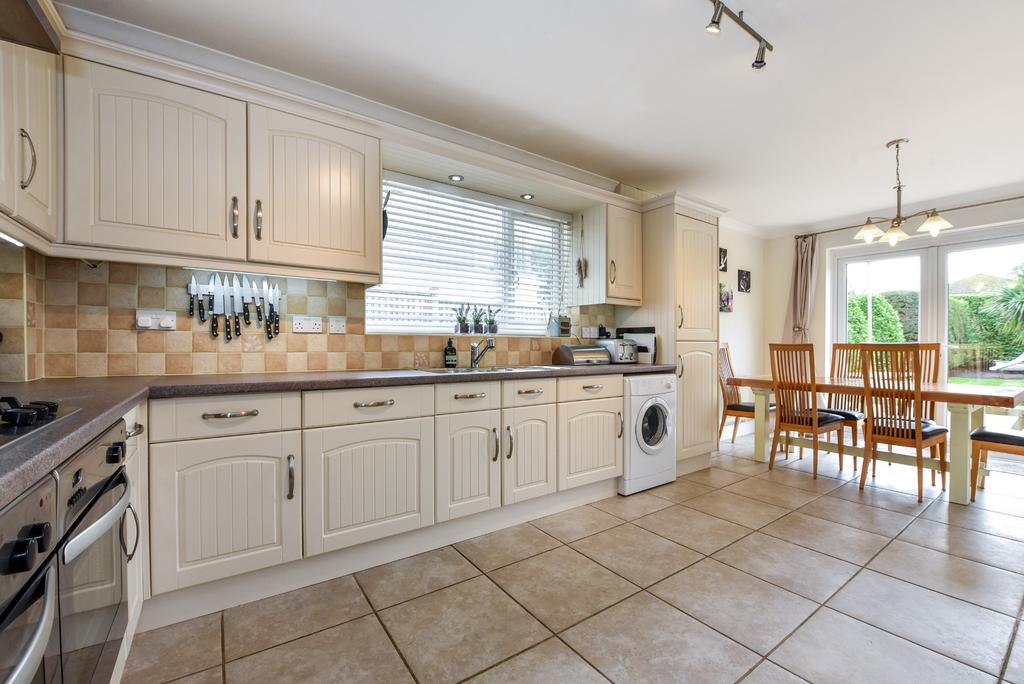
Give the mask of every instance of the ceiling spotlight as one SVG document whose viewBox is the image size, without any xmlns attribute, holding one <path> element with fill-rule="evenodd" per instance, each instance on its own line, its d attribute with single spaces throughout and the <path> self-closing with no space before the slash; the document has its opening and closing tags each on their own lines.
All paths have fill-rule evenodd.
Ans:
<svg viewBox="0 0 1024 684">
<path fill-rule="evenodd" d="M 934 208 L 928 214 L 926 219 L 916 231 L 920 233 L 926 232 L 930 233 L 932 237 L 937 237 L 941 230 L 952 227 L 951 223 L 940 215 Z"/>
<path fill-rule="evenodd" d="M 765 40 L 760 40 L 755 59 L 752 63 L 752 68 L 757 70 L 761 69 L 766 65 L 765 56 L 767 44 Z"/>
<path fill-rule="evenodd" d="M 460 182 L 464 180 L 464 176 L 459 174 L 452 174 L 448 176 L 448 178 L 451 182 Z"/>
<path fill-rule="evenodd" d="M 534 194 L 530 193 L 524 193 L 520 195 L 521 199 L 526 200 L 530 200 L 534 199 Z"/>
<path fill-rule="evenodd" d="M 721 19 L 724 7 L 722 2 L 720 0 L 715 2 L 713 14 L 710 22 L 706 27 L 706 31 L 712 34 L 719 34 L 721 29 Z"/>
</svg>

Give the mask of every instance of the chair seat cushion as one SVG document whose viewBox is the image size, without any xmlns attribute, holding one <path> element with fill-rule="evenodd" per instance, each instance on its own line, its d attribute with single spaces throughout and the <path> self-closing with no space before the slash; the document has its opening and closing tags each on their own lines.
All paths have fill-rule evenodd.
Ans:
<svg viewBox="0 0 1024 684">
<path fill-rule="evenodd" d="M 834 408 L 830 407 L 824 410 L 830 413 L 837 415 L 842 416 L 844 420 L 857 421 L 863 420 L 865 416 L 864 414 L 860 412 Z"/>
<path fill-rule="evenodd" d="M 731 403 L 727 405 L 727 410 L 747 412 L 753 413 L 755 409 L 755 405 L 754 402 L 737 402 L 735 403 Z M 769 405 L 769 410 L 775 410 L 776 406 L 774 403 Z"/>
<path fill-rule="evenodd" d="M 949 432 L 948 428 L 941 426 L 929 419 L 924 419 L 922 422 L 922 440 L 927 440 Z M 899 423 L 905 424 L 905 427 L 912 428 L 914 421 L 907 419 L 899 419 Z M 885 420 L 885 425 L 892 426 L 893 420 Z M 912 438 L 916 437 L 916 430 L 913 430 L 912 434 L 908 437 Z M 900 425 L 897 427 L 904 427 L 904 425 Z"/>
<path fill-rule="evenodd" d="M 1020 447 L 1024 447 L 1024 432 L 1015 430 L 1001 430 L 982 426 L 972 431 L 971 436 L 972 440 L 1001 444 Z"/>
<path fill-rule="evenodd" d="M 823 409 L 819 409 L 817 413 L 817 423 L 818 427 L 841 422 L 844 420 L 842 416 L 827 411 Z M 798 419 L 805 416 L 805 420 L 801 421 L 809 424 L 811 420 L 811 411 L 805 411 Z"/>
</svg>

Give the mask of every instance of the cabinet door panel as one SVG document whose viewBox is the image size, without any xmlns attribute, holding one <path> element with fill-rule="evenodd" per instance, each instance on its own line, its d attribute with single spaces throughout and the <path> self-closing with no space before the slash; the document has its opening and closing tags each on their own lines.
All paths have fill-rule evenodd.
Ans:
<svg viewBox="0 0 1024 684">
<path fill-rule="evenodd" d="M 14 112 L 16 140 L 14 214 L 24 223 L 51 240 L 56 240 L 57 200 L 57 58 L 52 54 L 17 45 L 14 50 L 15 92 Z M 20 181 L 28 182 L 28 186 L 22 189 Z M 23 129 L 28 137 L 20 135 Z M 5 131 L 6 136 L 13 131 Z"/>
<path fill-rule="evenodd" d="M 607 216 L 608 263 L 607 271 L 608 283 L 607 288 L 608 298 L 615 300 L 628 300 L 632 303 L 639 304 L 642 298 L 642 246 L 641 217 L 640 213 L 612 205 L 608 205 Z"/>
<path fill-rule="evenodd" d="M 14 213 L 14 198 L 16 183 L 15 144 L 19 141 L 14 116 L 15 107 L 14 68 L 13 62 L 16 46 L 11 43 L 0 41 L 0 211 L 9 214 Z"/>
<path fill-rule="evenodd" d="M 66 238 L 71 243 L 242 260 L 246 254 L 246 112 L 242 102 L 160 80 L 68 57 L 65 61 L 67 199 Z M 232 227 L 233 198 L 237 198 L 239 212 L 237 232 Z"/>
<path fill-rule="evenodd" d="M 556 492 L 556 427 L 557 415 L 556 404 L 507 409 L 502 411 L 503 432 L 502 461 L 503 466 L 502 481 L 502 503 L 506 505 Z"/>
<path fill-rule="evenodd" d="M 688 217 L 676 215 L 676 299 L 678 306 L 676 312 L 676 340 L 717 340 L 718 324 L 718 259 L 717 228 Z M 678 318 L 681 314 L 682 318 L 681 327 Z"/>
<path fill-rule="evenodd" d="M 623 475 L 623 433 L 622 400 L 618 398 L 562 403 L 558 405 L 558 490 L 562 490 Z"/>
<path fill-rule="evenodd" d="M 304 449 L 306 481 L 305 514 L 305 551 L 307 556 L 342 548 L 433 524 L 434 444 L 433 418 L 413 419 L 309 430 L 304 431 Z"/>
<path fill-rule="evenodd" d="M 438 522 L 495 508 L 501 505 L 501 485 L 500 440 L 501 416 L 499 410 L 444 415 L 435 418 L 437 476 L 436 481 L 436 518 Z"/>
<path fill-rule="evenodd" d="M 297 431 L 255 436 L 241 436 L 160 444 L 151 447 L 151 538 L 162 540 L 151 547 L 153 594 L 160 593 L 301 558 L 301 434 Z M 293 484 L 292 498 L 288 498 L 290 480 Z"/>
<path fill-rule="evenodd" d="M 254 216 L 248 254 L 251 260 L 275 263 L 296 264 L 339 270 L 379 273 L 381 241 L 380 172 L 380 143 L 378 139 L 304 118 L 249 104 L 249 180 L 254 212 L 256 201 L 262 202 L 262 228 L 257 232 Z"/>
<path fill-rule="evenodd" d="M 678 381 L 677 410 L 677 444 L 678 458 L 686 458 L 707 453 L 715 449 L 717 442 L 717 407 L 718 397 L 717 374 L 717 342 L 677 342 L 677 364 L 681 364 L 681 376 Z"/>
</svg>

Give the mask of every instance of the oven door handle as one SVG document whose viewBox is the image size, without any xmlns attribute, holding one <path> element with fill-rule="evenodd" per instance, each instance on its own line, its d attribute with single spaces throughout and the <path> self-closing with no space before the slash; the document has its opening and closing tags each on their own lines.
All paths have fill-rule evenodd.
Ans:
<svg viewBox="0 0 1024 684">
<path fill-rule="evenodd" d="M 63 562 L 66 566 L 72 562 L 94 543 L 115 526 L 119 524 L 128 507 L 131 494 L 131 486 L 129 481 L 122 472 L 120 477 L 125 487 L 123 494 L 116 503 L 94 522 L 66 543 L 63 550 Z"/>
<path fill-rule="evenodd" d="M 44 602 L 39 622 L 32 636 L 29 644 L 8 676 L 6 684 L 27 684 L 33 680 L 44 657 L 51 635 L 56 613 L 57 585 L 55 568 L 51 565 L 47 570 L 45 576 Z"/>
</svg>

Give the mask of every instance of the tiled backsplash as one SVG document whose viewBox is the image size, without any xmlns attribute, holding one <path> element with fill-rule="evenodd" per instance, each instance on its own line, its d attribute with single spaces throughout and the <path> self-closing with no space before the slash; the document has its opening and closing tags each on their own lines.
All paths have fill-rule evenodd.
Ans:
<svg viewBox="0 0 1024 684">
<path fill-rule="evenodd" d="M 296 279 L 269 278 L 282 289 L 281 334 L 268 342 L 262 328 L 242 325 L 241 339 L 212 338 L 207 323 L 188 317 L 186 284 L 194 274 L 198 282 L 207 283 L 210 273 L 170 267 L 112 263 L 90 264 L 80 261 L 44 257 L 29 250 L 3 247 L 0 257 L 0 329 L 5 337 L 0 345 L 0 379 L 9 380 L 80 376 L 190 374 L 429 367 L 443 365 L 443 348 L 449 335 L 365 335 L 364 330 L 364 285 Z M 495 351 L 486 355 L 482 365 L 549 364 L 552 350 L 569 339 L 562 338 L 498 336 Z M 292 333 L 290 315 L 347 316 L 346 335 Z M 176 331 L 135 330 L 136 308 L 173 309 L 177 315 Z M 613 307 L 603 306 L 573 311 L 574 332 L 579 333 L 581 325 L 612 324 Z M 480 336 L 455 336 L 460 366 L 469 365 L 469 343 Z"/>
</svg>

